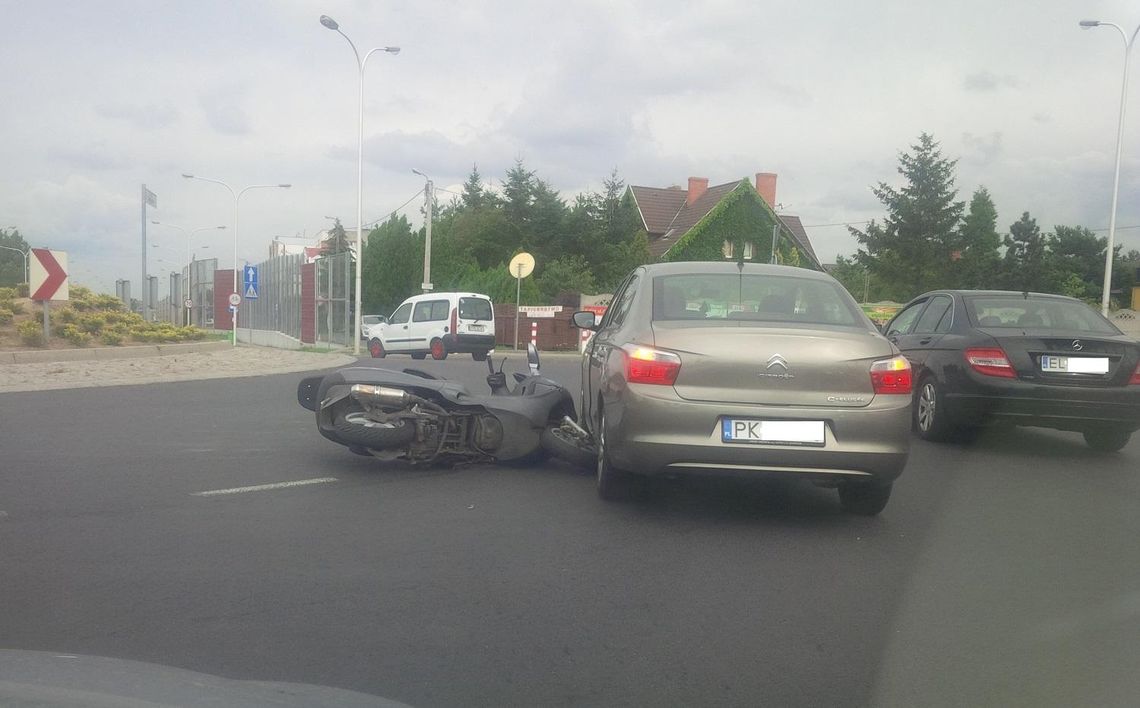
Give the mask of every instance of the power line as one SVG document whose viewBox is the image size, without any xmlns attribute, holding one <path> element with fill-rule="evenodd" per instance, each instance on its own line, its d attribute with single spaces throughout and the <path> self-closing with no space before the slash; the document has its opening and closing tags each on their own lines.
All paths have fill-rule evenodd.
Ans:
<svg viewBox="0 0 1140 708">
<path fill-rule="evenodd" d="M 839 226 L 861 225 L 869 223 L 872 220 L 866 220 L 864 221 L 836 222 L 836 223 L 821 224 L 803 225 L 803 228 L 817 228 Z"/>
<path fill-rule="evenodd" d="M 398 207 L 386 213 L 386 215 L 382 217 L 378 217 L 370 221 L 364 223 L 365 226 L 373 226 L 396 216 L 397 213 L 417 198 L 423 194 L 423 190 L 421 189 L 411 196 L 408 200 Z"/>
</svg>

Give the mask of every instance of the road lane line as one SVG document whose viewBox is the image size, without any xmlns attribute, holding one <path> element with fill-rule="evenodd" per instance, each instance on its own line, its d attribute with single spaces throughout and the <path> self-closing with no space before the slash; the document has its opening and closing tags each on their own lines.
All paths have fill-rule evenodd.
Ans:
<svg viewBox="0 0 1140 708">
<path fill-rule="evenodd" d="M 250 492 L 272 490 L 302 486 L 335 482 L 338 478 L 330 477 L 324 477 L 320 478 L 316 478 L 251 486 L 213 490 L 192 493 L 191 496 L 215 496 L 236 494 Z"/>
</svg>

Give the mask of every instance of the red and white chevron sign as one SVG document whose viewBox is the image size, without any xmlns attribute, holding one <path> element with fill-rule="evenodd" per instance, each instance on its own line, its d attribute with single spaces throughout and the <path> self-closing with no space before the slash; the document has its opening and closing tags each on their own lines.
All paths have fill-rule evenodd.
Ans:
<svg viewBox="0 0 1140 708">
<path fill-rule="evenodd" d="M 69 294 L 67 269 L 68 265 L 67 253 L 62 251 L 52 251 L 44 248 L 31 249 L 31 259 L 29 264 L 30 276 L 30 298 L 38 301 L 51 300 L 69 300 Z"/>
</svg>

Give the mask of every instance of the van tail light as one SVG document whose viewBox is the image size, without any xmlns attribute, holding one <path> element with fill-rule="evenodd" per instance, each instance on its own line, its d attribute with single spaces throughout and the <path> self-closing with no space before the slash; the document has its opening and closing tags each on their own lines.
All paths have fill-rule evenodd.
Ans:
<svg viewBox="0 0 1140 708">
<path fill-rule="evenodd" d="M 999 348 L 968 348 L 965 352 L 965 357 L 969 365 L 978 373 L 989 376 L 1009 378 L 1016 378 L 1016 373 L 1003 349 Z"/>
<path fill-rule="evenodd" d="M 1140 363 L 1138 363 L 1128 382 L 1129 385 L 1140 385 Z"/>
<path fill-rule="evenodd" d="M 912 372 L 909 362 L 905 357 L 900 355 L 890 359 L 877 361 L 871 365 L 870 372 L 873 388 L 875 394 L 910 394 L 912 390 Z"/>
<path fill-rule="evenodd" d="M 450 322 L 450 332 L 453 334 L 457 334 L 457 308 L 453 308 L 451 311 Z"/>
<path fill-rule="evenodd" d="M 673 385 L 678 375 L 681 365 L 680 357 L 673 353 L 639 345 L 626 345 L 621 348 L 624 352 L 626 381 L 632 383 L 663 385 Z"/>
</svg>

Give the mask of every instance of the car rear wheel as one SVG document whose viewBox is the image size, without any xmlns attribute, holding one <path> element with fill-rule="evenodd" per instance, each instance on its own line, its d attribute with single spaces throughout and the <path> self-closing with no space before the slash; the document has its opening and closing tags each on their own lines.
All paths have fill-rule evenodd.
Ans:
<svg viewBox="0 0 1140 708">
<path fill-rule="evenodd" d="M 486 361 L 489 352 L 473 352 L 471 355 L 474 361 L 481 362 Z"/>
<path fill-rule="evenodd" d="M 914 407 L 915 427 L 920 437 L 926 440 L 940 442 L 949 440 L 954 432 L 953 428 L 949 423 L 945 409 L 944 397 L 940 386 L 934 376 L 927 376 L 921 381 L 917 395 L 917 399 Z"/>
<path fill-rule="evenodd" d="M 879 514 L 885 507 L 890 497 L 893 485 L 892 483 L 871 482 L 850 482 L 840 486 L 838 490 L 841 506 L 845 512 L 857 515 L 872 516 Z"/>
<path fill-rule="evenodd" d="M 383 358 L 387 355 L 382 344 L 378 338 L 372 338 L 368 343 L 369 352 L 372 358 Z"/>
<path fill-rule="evenodd" d="M 1087 445 L 1098 452 L 1117 452 L 1127 445 L 1133 432 L 1117 428 L 1106 428 L 1085 431 L 1083 435 Z"/>
<path fill-rule="evenodd" d="M 422 360 L 426 358 L 426 352 L 415 352 L 411 354 L 412 358 L 416 360 Z"/>
<path fill-rule="evenodd" d="M 448 353 L 442 339 L 436 338 L 431 341 L 430 348 L 430 352 L 434 360 L 443 360 L 447 358 Z"/>
<path fill-rule="evenodd" d="M 605 415 L 603 411 L 598 430 L 596 472 L 596 483 L 597 493 L 600 498 L 607 501 L 626 501 L 642 495 L 645 489 L 644 480 L 626 471 L 615 468 L 609 459 L 606 443 L 606 431 Z"/>
</svg>

